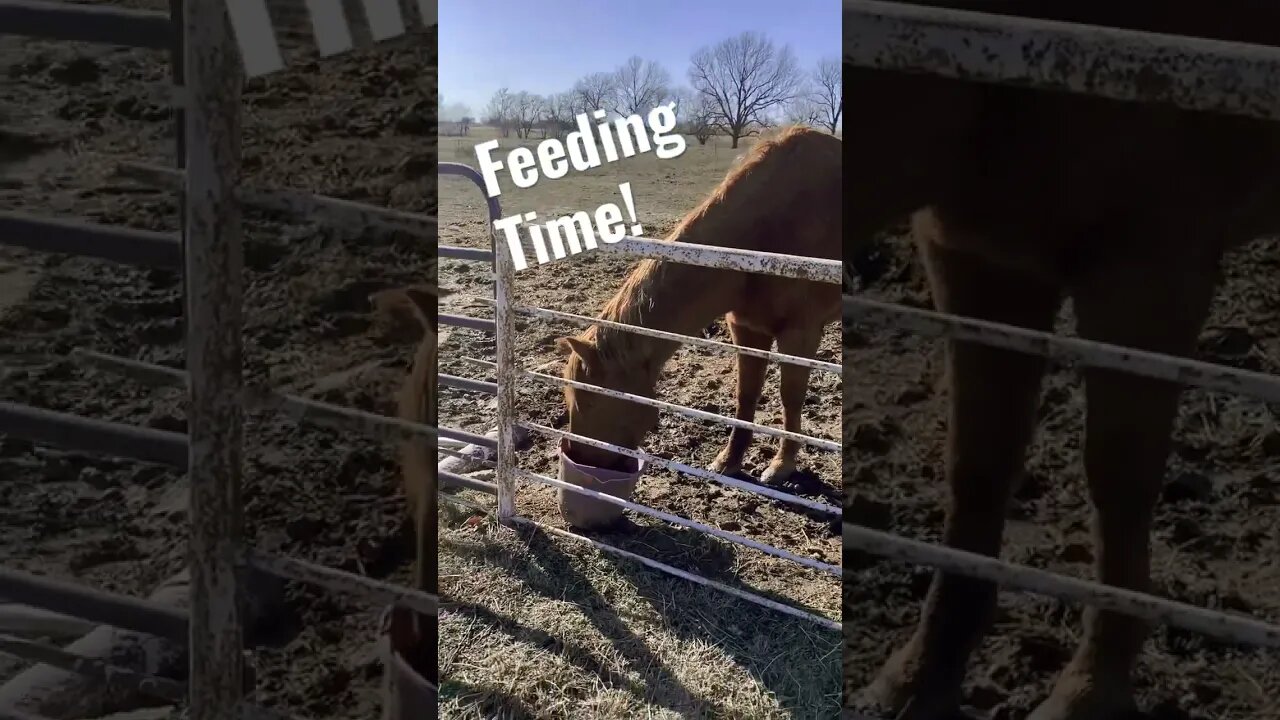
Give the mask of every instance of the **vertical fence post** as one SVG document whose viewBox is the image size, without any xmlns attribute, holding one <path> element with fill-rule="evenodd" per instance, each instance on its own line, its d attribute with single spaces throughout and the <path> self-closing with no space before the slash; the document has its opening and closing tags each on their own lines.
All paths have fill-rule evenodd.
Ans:
<svg viewBox="0 0 1280 720">
<path fill-rule="evenodd" d="M 515 471 L 517 459 L 514 441 L 514 428 L 516 421 L 516 382 L 519 368 L 515 349 L 514 264 L 506 243 L 499 243 L 493 228 L 493 199 L 490 200 L 491 216 L 489 225 L 495 270 L 495 324 L 496 346 L 498 443 L 495 476 L 497 492 L 499 522 L 509 525 L 515 513 Z"/>
<path fill-rule="evenodd" d="M 170 74 L 175 90 L 179 91 L 181 100 L 172 108 L 175 144 L 175 166 L 180 170 L 185 170 L 186 165 L 185 52 L 185 21 L 184 0 L 169 0 L 170 19 L 172 28 L 172 46 L 170 52 L 171 63 Z M 178 210 L 182 252 L 185 253 L 186 206 L 184 188 L 180 188 L 177 193 L 178 199 Z M 181 273 L 180 281 L 182 306 L 186 308 L 187 296 L 187 281 L 185 273 Z"/>
<path fill-rule="evenodd" d="M 239 178 L 242 70 L 232 38 L 223 0 L 185 0 L 186 174 L 185 258 L 189 441 L 191 606 L 190 611 L 190 699 L 192 720 L 231 720 L 238 717 L 243 685 L 243 641 L 236 575 L 241 560 L 243 524 L 240 489 L 242 466 L 242 339 L 243 261 L 241 211 L 234 192 Z"/>
</svg>

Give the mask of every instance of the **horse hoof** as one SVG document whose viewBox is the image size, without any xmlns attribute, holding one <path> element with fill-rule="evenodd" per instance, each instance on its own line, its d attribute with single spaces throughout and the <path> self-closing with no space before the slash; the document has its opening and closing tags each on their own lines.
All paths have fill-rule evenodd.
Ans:
<svg viewBox="0 0 1280 720">
<path fill-rule="evenodd" d="M 1027 720 L 1132 720 L 1143 717 L 1138 711 L 1131 690 L 1127 687 L 1106 686 L 1087 677 L 1076 675 L 1064 675 L 1055 687 L 1049 698 L 1033 711 Z"/>
<path fill-rule="evenodd" d="M 722 456 L 712 462 L 708 468 L 711 472 L 723 475 L 731 476 L 741 471 L 741 461 L 729 461 Z"/>
<path fill-rule="evenodd" d="M 788 463 L 773 461 L 760 477 L 761 482 L 767 484 L 780 483 L 788 479 L 795 471 L 794 466 Z"/>
<path fill-rule="evenodd" d="M 957 702 L 942 700 L 940 696 L 931 695 L 928 690 L 913 694 L 907 697 L 899 697 L 894 693 L 885 696 L 885 689 L 877 683 L 864 691 L 863 695 L 851 709 L 875 717 L 887 717 L 896 720 L 968 720 L 967 716 L 961 713 Z"/>
<path fill-rule="evenodd" d="M 893 718 L 897 720 L 952 720 L 965 717 L 960 710 L 962 692 L 963 670 L 926 662 L 917 644 L 911 643 L 896 651 L 883 666 L 871 684 L 862 691 L 860 698 L 870 712 L 872 707 L 877 716 Z"/>
</svg>

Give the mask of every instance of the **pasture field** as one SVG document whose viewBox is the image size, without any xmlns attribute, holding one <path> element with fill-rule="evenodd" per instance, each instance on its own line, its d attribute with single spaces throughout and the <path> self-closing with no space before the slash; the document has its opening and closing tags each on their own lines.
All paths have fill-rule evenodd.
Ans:
<svg viewBox="0 0 1280 720">
<path fill-rule="evenodd" d="M 1236 396 L 1191 389 L 1184 397 L 1164 493 L 1155 521 L 1153 572 L 1157 592 L 1173 599 L 1215 609 L 1252 614 L 1273 623 L 1280 617 L 1280 407 Z M 844 412 L 846 520 L 919 539 L 939 541 L 946 493 L 941 477 L 946 411 L 942 343 L 903 332 L 854 327 L 844 337 Z M 1081 459 L 1083 394 L 1078 372 L 1056 369 L 1046 381 L 1037 437 L 1029 451 L 1028 475 L 1009 510 L 1004 559 L 1073 576 L 1093 578 L 1089 512 Z M 1280 714 L 1280 654 L 1218 643 L 1189 632 L 1164 628 L 1155 632 L 1138 667 L 1139 700 L 1160 720 L 1275 720 Z M 1004 720 L 1024 717 L 1042 699 L 1076 647 L 1081 608 L 1043 597 L 1003 592 L 994 628 L 971 663 L 965 699 L 974 717 Z M 1231 254 L 1224 266 L 1224 280 L 1199 347 L 1200 358 L 1241 368 L 1280 373 L 1280 241 L 1263 238 Z M 846 627 L 846 693 L 860 689 L 913 630 L 930 578 L 929 571 L 852 552 L 845 556 L 845 616 L 860 619 Z M 868 297 L 926 307 L 932 305 L 924 272 L 908 239 L 890 236 L 858 264 L 870 281 L 864 292 Z M 1069 304 L 1059 319 L 1058 332 L 1074 334 Z"/>
<path fill-rule="evenodd" d="M 442 716 L 452 718 L 527 717 L 618 718 L 831 718 L 839 714 L 839 643 L 837 633 L 542 532 L 515 533 L 447 506 L 441 528 Z M 616 184 L 630 180 L 645 236 L 662 237 L 720 181 L 738 154 L 723 138 L 701 147 L 691 138 L 684 156 L 660 161 L 650 153 L 522 190 L 503 186 L 503 214 L 536 211 L 542 220 L 620 200 Z M 631 551 L 836 618 L 839 612 L 838 582 L 830 576 L 629 512 L 624 526 L 593 536 Z M 636 492 L 636 501 L 830 563 L 840 562 L 838 523 L 799 515 L 768 499 L 656 468 L 646 473 Z M 518 303 L 595 316 L 635 262 L 588 253 L 528 269 L 515 276 Z M 736 374 L 732 356 L 684 348 L 668 364 L 655 397 L 732 417 Z M 665 412 L 643 449 L 702 468 L 710 464 L 728 437 L 728 428 Z M 463 178 L 440 178 L 440 244 L 481 248 L 488 242 L 482 190 Z M 441 311 L 491 318 L 491 306 L 474 298 L 493 296 L 489 267 L 442 258 L 439 281 L 454 295 L 441 301 Z M 516 352 L 526 368 L 558 376 L 564 366 L 554 341 L 581 328 L 572 325 L 520 319 Z M 442 327 L 441 372 L 492 381 L 492 372 L 463 358 L 493 359 L 493 337 L 469 330 Z M 806 401 L 805 433 L 839 439 L 840 378 L 814 372 Z M 441 388 L 440 424 L 480 433 L 491 430 L 496 412 L 487 397 Z M 806 448 L 800 455 L 796 492 L 838 504 L 839 457 Z M 517 388 L 522 417 L 559 428 L 568 422 L 560 389 L 527 381 Z M 517 513 L 563 529 L 553 488 L 520 481 Z M 466 138 L 440 136 L 441 160 L 477 165 L 473 145 L 497 136 L 493 128 L 478 127 Z M 556 476 L 555 445 L 538 436 L 520 459 L 521 466 L 544 475 Z M 770 368 L 757 421 L 778 428 L 782 424 L 777 365 Z M 759 474 L 772 456 L 768 439 L 756 438 L 744 470 Z M 836 362 L 840 329 L 833 324 L 825 335 L 818 358 Z M 722 320 L 706 328 L 708 337 L 729 342 Z M 531 140 L 502 139 L 502 151 L 539 142 L 537 133 Z M 463 491 L 472 502 L 488 500 Z"/>
<path fill-rule="evenodd" d="M 178 229 L 178 197 L 110 176 L 114 164 L 125 159 L 173 165 L 171 118 L 153 91 L 169 80 L 165 54 L 0 37 L 0 207 L 161 231 Z M 247 85 L 244 102 L 244 152 L 246 183 L 302 189 L 431 215 L 436 205 L 434 169 L 435 31 L 316 63 L 314 50 L 291 45 L 289 69 Z M 410 330 L 374 321 L 366 296 L 375 289 L 419 280 L 433 272 L 433 249 L 420 238 L 342 232 L 251 211 L 246 216 L 246 376 L 298 394 L 385 414 L 394 413 L 392 395 L 410 362 L 416 338 Z M 177 367 L 183 364 L 183 321 L 178 273 L 0 249 L 0 398 L 144 426 L 183 430 L 183 395 L 79 367 L 66 357 L 77 346 Z M 67 452 L 0 437 L 0 554 L 4 564 L 77 580 L 92 586 L 144 597 L 185 564 L 186 488 L 182 474 L 159 466 Z M 394 447 L 347 433 L 294 425 L 276 416 L 249 414 L 245 433 L 247 533 L 257 547 L 404 584 L 408 581 L 409 536 Z M 288 583 L 281 610 L 251 632 L 249 662 L 257 672 L 257 702 L 291 717 L 336 720 L 368 720 L 378 714 L 380 666 L 372 646 L 381 609 Z M 0 684 L 22 666 L 0 659 Z M 131 6 L 164 11 L 164 1 L 139 0 Z"/>
</svg>

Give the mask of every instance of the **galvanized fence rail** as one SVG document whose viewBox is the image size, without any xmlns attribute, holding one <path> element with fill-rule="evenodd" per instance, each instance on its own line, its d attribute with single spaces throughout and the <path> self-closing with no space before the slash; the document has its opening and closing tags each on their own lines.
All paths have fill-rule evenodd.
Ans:
<svg viewBox="0 0 1280 720">
<path fill-rule="evenodd" d="M 598 324 L 720 352 L 741 353 L 839 375 L 841 365 L 779 353 L 744 348 L 700 338 L 548 309 L 515 304 L 514 263 L 504 245 L 496 242 L 491 223 L 501 217 L 496 201 L 489 199 L 490 252 L 440 246 L 440 257 L 491 261 L 495 266 L 495 299 L 476 298 L 494 306 L 495 320 L 441 316 L 441 323 L 491 332 L 496 336 L 497 363 L 471 357 L 462 359 L 496 370 L 498 437 L 494 487 L 498 502 L 496 515 L 501 523 L 535 527 L 558 537 L 568 538 L 759 605 L 833 629 L 839 629 L 839 622 L 672 566 L 567 530 L 557 529 L 516 513 L 517 478 L 583 495 L 838 577 L 841 568 L 689 519 L 521 469 L 511 439 L 518 428 L 556 440 L 567 438 L 730 487 L 835 517 L 842 514 L 842 508 L 638 451 L 520 419 L 515 400 L 516 385 L 528 381 L 558 386 L 567 385 L 697 419 L 735 427 L 748 428 L 759 434 L 791 439 L 827 452 L 839 452 L 839 442 L 813 437 L 679 405 L 523 369 L 515 353 L 516 316 L 552 319 L 582 325 Z M 840 261 L 629 237 L 619 243 L 601 246 L 600 251 L 640 258 L 652 258 L 710 268 L 728 269 L 837 284 L 843 280 Z M 483 179 L 473 168 L 442 162 L 440 171 L 469 177 L 483 193 Z M 456 382 L 452 386 L 469 389 Z"/>
<path fill-rule="evenodd" d="M 497 383 L 464 378 L 444 373 L 437 373 L 439 386 L 493 396 L 499 396 L 500 388 Z M 495 268 L 495 256 L 491 250 L 437 245 L 438 258 L 487 263 L 492 272 Z M 439 313 L 438 320 L 439 325 L 457 327 L 493 334 L 497 325 L 493 320 L 443 313 Z M 441 427 L 441 437 L 447 437 L 453 433 L 456 440 L 468 435 L 471 439 L 467 444 L 496 452 L 504 443 L 508 446 L 514 445 L 514 435 L 503 437 L 500 432 L 497 439 L 466 433 L 455 428 Z M 442 470 L 439 477 L 442 485 L 470 489 L 497 496 L 498 485 Z M 483 178 L 479 172 L 466 164 L 443 162 L 438 164 L 437 177 L 461 177 L 483 188 Z M 492 220 L 501 217 L 501 205 L 499 199 L 485 195 L 486 219 L 491 224 Z M 437 452 L 442 455 L 463 456 L 474 462 L 474 458 L 437 445 Z M 449 495 L 443 495 L 450 502 L 467 504 Z M 503 292 L 495 281 L 495 293 Z M 488 466 L 495 463 L 480 463 Z"/>
<path fill-rule="evenodd" d="M 1126 101 L 1167 103 L 1181 108 L 1280 120 L 1280 48 L 869 0 L 843 0 L 844 62 L 853 66 L 929 74 L 969 80 L 1060 90 Z M 1072 578 L 942 546 L 926 543 L 844 522 L 844 547 L 904 562 L 923 565 L 995 582 L 1004 588 L 1068 600 L 1192 631 L 1225 642 L 1280 649 L 1280 626 L 1237 614 L 1215 611 L 1125 589 Z M 1280 378 L 1271 375 L 855 297 L 843 297 L 844 317 L 930 336 L 971 341 L 1043 357 L 1070 366 L 1105 368 L 1280 403 Z"/>
<path fill-rule="evenodd" d="M 305 220 L 375 232 L 409 232 L 434 243 L 436 219 L 297 191 L 239 187 L 242 72 L 221 0 L 172 0 L 171 15 L 59 2 L 0 0 L 0 33 L 168 50 L 176 83 L 186 90 L 174 94 L 178 119 L 179 170 L 126 162 L 119 174 L 182 192 L 183 233 L 163 233 L 0 211 L 0 243 L 51 253 L 65 253 L 138 266 L 182 269 L 187 326 L 186 371 L 83 350 L 71 355 L 79 364 L 124 374 L 153 386 L 185 387 L 189 394 L 187 434 L 160 431 L 0 401 L 0 433 L 76 451 L 161 463 L 189 473 L 191 606 L 186 610 L 0 567 L 0 593 L 9 601 L 190 644 L 189 683 L 183 685 L 20 639 L 0 637 L 0 652 L 131 685 L 166 700 L 188 699 L 192 720 L 220 720 L 274 716 L 245 700 L 240 576 L 247 568 L 314 585 L 358 600 L 403 606 L 435 617 L 437 596 L 291 558 L 256 551 L 244 540 L 241 499 L 243 413 L 246 408 L 279 414 L 295 422 L 339 428 L 382 439 L 420 437 L 484 444 L 488 439 L 293 396 L 245 384 L 242 375 L 243 252 L 241 245 L 241 208 L 245 206 L 286 213 Z M 33 720 L 31 715 L 14 710 L 5 717 Z M 188 146 L 185 137 L 202 139 Z"/>
</svg>

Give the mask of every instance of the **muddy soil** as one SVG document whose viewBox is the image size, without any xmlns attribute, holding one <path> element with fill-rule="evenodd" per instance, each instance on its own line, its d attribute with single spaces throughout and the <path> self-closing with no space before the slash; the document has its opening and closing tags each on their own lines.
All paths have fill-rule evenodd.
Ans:
<svg viewBox="0 0 1280 720">
<path fill-rule="evenodd" d="M 178 229 L 177 197 L 110 176 L 117 161 L 133 160 L 173 166 L 173 126 L 159 92 L 169 77 L 165 54 L 0 36 L 0 207 L 159 231 Z M 429 214 L 435 213 L 435 39 L 433 31 L 317 63 L 313 47 L 288 45 L 289 70 L 247 84 L 244 96 L 243 146 L 246 183 L 267 187 L 293 187 L 367 203 Z M 412 326 L 374 321 L 366 296 L 379 288 L 423 280 L 434 272 L 433 250 L 422 238 L 341 232 L 279 216 L 249 212 L 245 221 L 245 367 L 247 378 L 310 397 L 382 413 L 393 413 L 391 397 L 410 360 L 416 336 Z M 67 354 L 78 347 L 171 366 L 183 366 L 182 296 L 178 273 L 8 249 L 0 254 L 0 398 L 119 422 L 178 431 L 186 428 L 181 396 L 73 364 Z M 183 474 L 163 467 L 60 450 L 0 436 L 0 552 L 5 564 L 141 597 L 184 564 L 186 523 Z M 406 582 L 408 543 L 397 467 L 391 447 L 347 433 L 297 427 L 278 417 L 250 415 L 246 428 L 244 496 L 248 537 L 256 547 L 383 579 Z M 371 650 L 379 609 L 309 588 L 289 585 L 285 612 L 254 632 L 257 702 L 298 717 L 367 719 L 377 714 L 380 668 Z M 0 682 L 19 667 L 0 663 Z M 165 4 L 147 1 L 133 6 L 163 11 Z"/>
<path fill-rule="evenodd" d="M 1192 390 L 1185 395 L 1155 530 L 1154 576 L 1158 592 L 1186 603 L 1258 617 L 1274 623 L 1280 616 L 1280 423 L 1280 407 L 1224 394 Z M 941 343 L 900 332 L 856 327 L 846 337 L 844 403 L 846 519 L 913 538 L 937 541 L 941 528 L 944 489 L 940 481 L 946 393 L 941 381 Z M 1089 513 L 1081 466 L 1082 388 L 1076 373 L 1058 371 L 1046 382 L 1039 431 L 1030 453 L 1027 478 L 1009 512 L 1004 559 L 1079 577 L 1091 577 L 1092 545 L 1087 525 Z M 1148 645 L 1137 673 L 1141 704 L 1151 717 L 1169 720 L 1259 720 L 1280 718 L 1280 655 L 1212 641 L 1182 630 L 1160 629 Z M 996 626 L 971 665 L 965 699 L 973 716 L 1001 720 L 1021 719 L 1047 693 L 1056 673 L 1074 650 L 1080 620 L 1078 608 L 1050 599 L 1004 592 Z M 1225 265 L 1225 281 L 1200 344 L 1201 358 L 1240 368 L 1280 373 L 1280 242 L 1262 239 L 1234 253 Z M 908 639 L 929 581 L 928 571 L 851 552 L 845 556 L 844 618 L 859 618 L 846 626 L 846 693 L 867 683 L 891 650 Z M 925 307 L 931 303 L 921 267 L 907 242 L 892 237 L 865 264 L 871 297 Z M 1059 332 L 1072 331 L 1069 307 L 1060 318 Z"/>
</svg>

